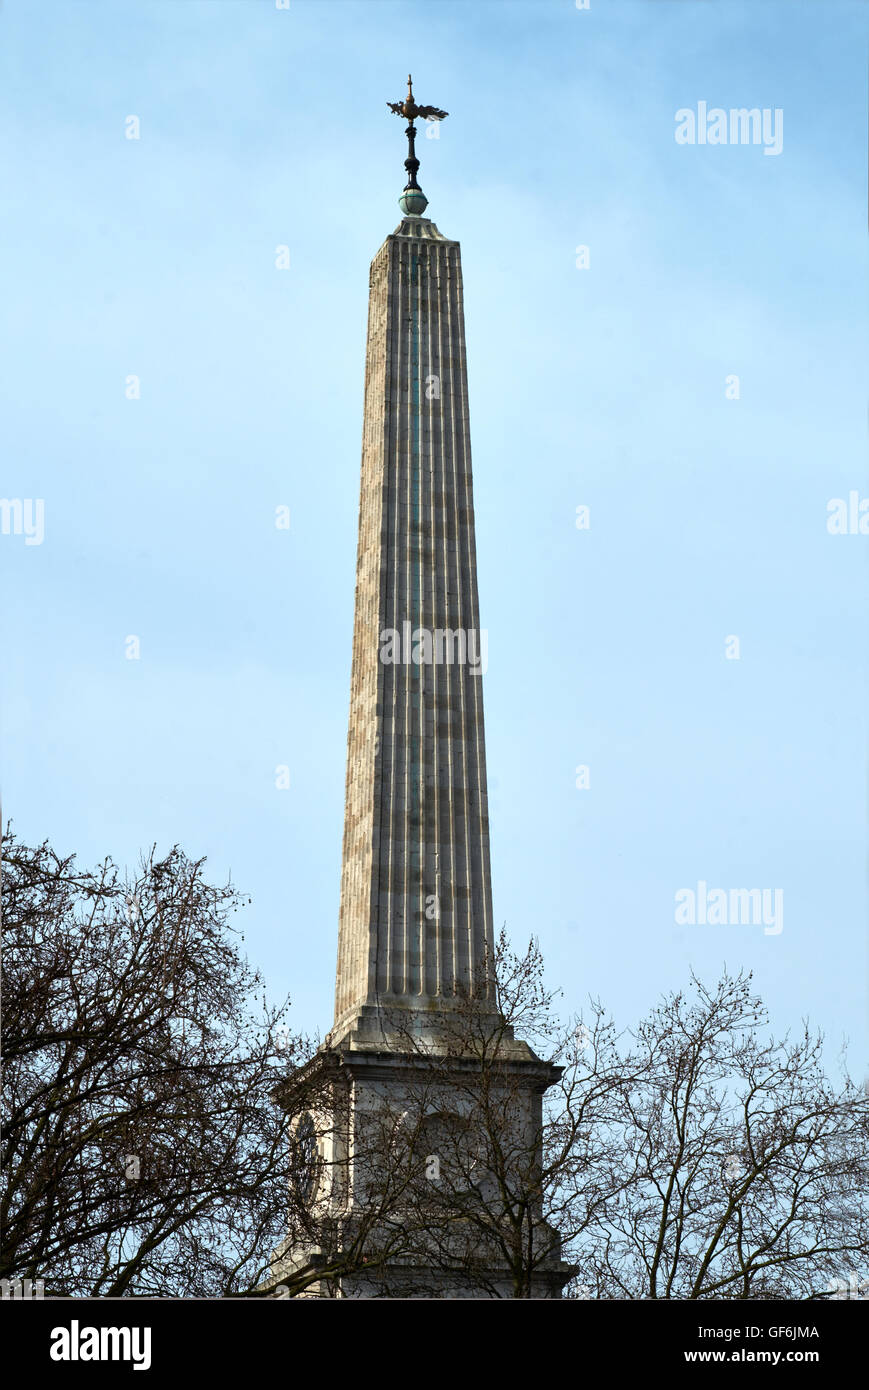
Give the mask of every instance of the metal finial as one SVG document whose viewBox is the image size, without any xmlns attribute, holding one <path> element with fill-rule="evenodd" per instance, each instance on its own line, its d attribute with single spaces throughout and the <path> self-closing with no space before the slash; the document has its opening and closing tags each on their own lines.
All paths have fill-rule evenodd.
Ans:
<svg viewBox="0 0 869 1390">
<path fill-rule="evenodd" d="M 416 118 L 443 120 L 449 113 L 436 107 L 418 105 L 415 101 L 412 90 L 412 77 L 408 74 L 408 96 L 403 102 L 386 103 L 392 112 L 407 119 L 408 157 L 404 162 L 408 177 L 404 192 L 405 197 L 400 202 L 406 212 L 412 208 L 404 208 L 404 201 L 410 193 L 409 204 L 422 202 L 422 207 L 415 207 L 411 210 L 422 211 L 427 204 L 417 180 L 419 162 L 415 154 L 415 145 L 416 129 L 414 123 Z"/>
</svg>

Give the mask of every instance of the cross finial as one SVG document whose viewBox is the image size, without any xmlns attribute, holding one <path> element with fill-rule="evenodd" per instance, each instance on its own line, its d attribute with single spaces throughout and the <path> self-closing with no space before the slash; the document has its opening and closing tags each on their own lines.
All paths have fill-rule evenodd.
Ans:
<svg viewBox="0 0 869 1390">
<path fill-rule="evenodd" d="M 414 98 L 412 88 L 412 77 L 408 74 L 408 91 L 407 98 L 402 102 L 387 102 L 389 109 L 394 113 L 404 117 L 412 123 L 417 117 L 439 120 L 446 118 L 447 112 L 436 107 L 417 105 Z"/>
<path fill-rule="evenodd" d="M 418 105 L 414 98 L 412 88 L 412 76 L 408 74 L 408 97 L 402 102 L 386 104 L 392 112 L 407 119 L 408 157 L 405 161 L 408 179 L 400 204 L 405 212 L 418 215 L 423 211 L 427 203 L 416 177 L 420 162 L 415 155 L 415 143 L 416 129 L 413 121 L 418 117 L 429 120 L 441 120 L 448 116 L 447 112 L 433 106 Z"/>
</svg>

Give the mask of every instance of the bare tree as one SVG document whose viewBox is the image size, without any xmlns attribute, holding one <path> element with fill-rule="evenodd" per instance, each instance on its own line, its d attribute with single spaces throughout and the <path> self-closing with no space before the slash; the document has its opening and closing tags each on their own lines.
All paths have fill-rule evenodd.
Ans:
<svg viewBox="0 0 869 1390">
<path fill-rule="evenodd" d="M 161 859 L 150 853 L 134 880 L 126 883 L 110 860 L 93 872 L 77 868 L 72 857 L 60 858 L 47 844 L 28 849 L 9 835 L 4 839 L 4 1109 L 2 1218 L 4 1237 L 1 1272 L 6 1278 L 43 1278 L 48 1291 L 70 1294 L 231 1295 L 251 1288 L 264 1270 L 264 1258 L 286 1223 L 288 1130 L 285 1119 L 270 1101 L 270 1091 L 303 1046 L 282 1024 L 285 1009 L 265 1009 L 260 976 L 247 965 L 229 922 L 240 901 L 232 886 L 212 887 L 203 878 L 203 861 L 191 862 L 177 847 Z"/>
<path fill-rule="evenodd" d="M 724 976 L 712 991 L 693 976 L 691 993 L 671 993 L 631 1035 L 623 1057 L 631 1080 L 618 1088 L 616 1118 L 609 1124 L 597 1181 L 607 1198 L 599 1204 L 575 1252 L 587 1297 L 660 1299 L 819 1299 L 843 1287 L 864 1288 L 869 1249 L 869 1100 L 844 1072 L 839 1086 L 828 1081 L 822 1066 L 822 1038 L 805 1027 L 797 1039 L 767 1037 L 768 1018 L 746 975 Z"/>
</svg>

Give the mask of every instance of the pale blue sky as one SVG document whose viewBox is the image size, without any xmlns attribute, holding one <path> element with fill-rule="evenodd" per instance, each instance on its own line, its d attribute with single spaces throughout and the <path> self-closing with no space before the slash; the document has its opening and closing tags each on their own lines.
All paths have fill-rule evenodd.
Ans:
<svg viewBox="0 0 869 1390">
<path fill-rule="evenodd" d="M 749 965 L 780 1029 L 809 1014 L 863 1071 L 866 1013 L 867 537 L 826 534 L 827 499 L 869 489 L 866 473 L 866 10 L 862 3 L 594 0 L 586 13 L 569 1 L 294 0 L 286 13 L 269 0 L 6 0 L 0 13 L 5 161 L 0 249 L 5 287 L 2 496 L 45 499 L 44 544 L 3 535 L 4 806 L 22 836 L 132 864 L 141 846 L 178 842 L 250 893 L 245 943 L 275 992 L 291 991 L 299 1025 L 329 1027 L 332 1009 L 354 580 L 368 263 L 399 219 L 403 126 L 386 112 L 413 69 L 417 96 L 451 112 L 437 139 L 418 142 L 429 215 L 463 248 L 482 621 L 490 636 L 485 689 L 495 909 L 518 943 L 536 933 L 569 1008 L 593 992 L 628 1023 L 689 974 Z M 698 105 L 783 109 L 784 150 L 676 145 L 674 112 Z M 675 926 L 673 895 L 697 884 L 784 890 L 784 928 Z M 279 503 L 292 508 L 289 534 L 272 524 Z M 591 531 L 576 531 L 576 505 L 591 506 Z M 275 766 L 290 765 L 291 790 L 275 789 Z M 741 400 L 725 400 L 727 374 L 740 375 Z M 141 400 L 124 399 L 127 375 L 141 377 Z M 124 659 L 127 635 L 141 638 L 141 660 Z M 575 789 L 577 764 L 591 766 L 590 790 Z M 741 638 L 741 660 L 724 659 L 729 634 Z M 141 140 L 123 138 L 129 114 L 141 120 Z M 275 269 L 277 245 L 290 246 L 290 270 Z M 576 245 L 590 246 L 590 269 L 575 268 Z"/>
</svg>

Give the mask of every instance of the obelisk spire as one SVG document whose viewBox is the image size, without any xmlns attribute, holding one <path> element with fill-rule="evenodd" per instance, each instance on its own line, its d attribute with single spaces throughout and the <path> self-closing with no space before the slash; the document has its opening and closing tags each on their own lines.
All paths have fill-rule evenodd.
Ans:
<svg viewBox="0 0 869 1390">
<path fill-rule="evenodd" d="M 408 157 L 404 163 L 409 178 L 398 204 L 406 215 L 417 216 L 423 213 L 428 202 L 417 181 L 419 161 L 415 153 L 416 128 L 414 122 L 418 116 L 424 119 L 443 120 L 449 113 L 434 106 L 420 106 L 415 101 L 412 89 L 412 77 L 408 74 L 408 95 L 402 103 L 386 103 L 391 111 L 407 119 L 406 135 L 408 140 Z"/>
<path fill-rule="evenodd" d="M 412 1019 L 413 1029 L 437 1031 L 442 1012 L 468 993 L 487 1005 L 492 998 L 489 968 L 494 946 L 482 686 L 488 636 L 480 626 L 460 247 L 425 217 L 412 138 L 415 117 L 442 119 L 446 112 L 416 104 L 409 79 L 407 100 L 389 107 L 409 120 L 408 184 L 400 201 L 405 216 L 371 262 L 357 566 L 335 1021 L 330 1041 L 383 1039 L 384 1019 Z"/>
</svg>

